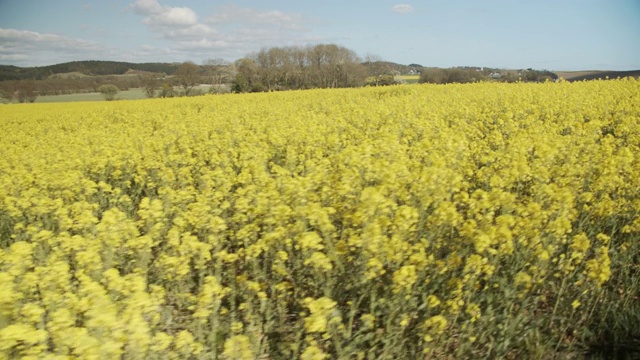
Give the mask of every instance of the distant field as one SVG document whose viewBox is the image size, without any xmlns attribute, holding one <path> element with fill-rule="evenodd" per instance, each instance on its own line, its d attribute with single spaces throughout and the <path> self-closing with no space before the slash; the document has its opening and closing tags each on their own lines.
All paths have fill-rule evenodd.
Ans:
<svg viewBox="0 0 640 360">
<path fill-rule="evenodd" d="M 624 71 L 606 71 L 593 70 L 589 71 L 559 71 L 555 72 L 558 77 L 570 81 L 592 80 L 597 79 L 604 79 L 608 78 L 613 79 L 620 77 L 622 78 L 630 76 L 636 78 L 640 77 L 640 70 Z"/>
<path fill-rule="evenodd" d="M 557 76 L 566 79 L 564 80 L 569 80 L 580 77 L 585 76 L 592 75 L 602 72 L 600 71 L 558 71 L 560 72 L 555 72 Z"/>
<path fill-rule="evenodd" d="M 399 75 L 399 76 L 403 81 L 404 79 L 404 82 L 409 84 L 418 83 L 418 82 L 420 75 Z M 366 78 L 366 82 L 373 82 L 375 81 L 375 77 L 373 76 Z M 398 76 L 395 76 L 396 79 Z"/>
<path fill-rule="evenodd" d="M 98 101 L 104 101 L 104 97 L 101 93 L 94 92 L 90 93 L 84 93 L 60 95 L 53 95 L 41 96 L 36 99 L 35 103 L 69 102 Z M 128 90 L 119 92 L 116 97 L 116 100 L 132 100 L 143 99 L 147 97 L 143 89 L 138 88 Z M 209 90 L 209 86 L 198 86 L 197 89 L 200 89 L 205 92 Z M 0 99 L 0 103 L 8 103 L 7 99 Z"/>
<path fill-rule="evenodd" d="M 70 102 L 99 101 L 104 101 L 104 97 L 101 93 L 94 92 L 90 93 L 67 94 L 63 95 L 52 95 L 40 96 L 36 99 L 36 103 Z M 146 98 L 145 92 L 141 89 L 138 88 L 119 92 L 116 98 L 118 100 L 133 100 Z M 5 104 L 9 102 L 5 99 L 0 99 L 0 102 Z M 14 99 L 13 103 L 18 103 Z"/>
<path fill-rule="evenodd" d="M 105 99 L 101 93 L 82 93 L 80 94 L 58 95 L 42 96 L 38 97 L 36 101 L 37 103 L 54 102 L 64 102 L 87 101 L 101 101 Z M 137 88 L 119 92 L 116 97 L 116 99 L 121 100 L 129 100 L 142 99 L 147 97 L 142 89 Z"/>
<path fill-rule="evenodd" d="M 404 82 L 411 83 L 416 83 L 419 81 L 420 75 L 402 75 L 401 77 L 406 81 Z"/>
</svg>

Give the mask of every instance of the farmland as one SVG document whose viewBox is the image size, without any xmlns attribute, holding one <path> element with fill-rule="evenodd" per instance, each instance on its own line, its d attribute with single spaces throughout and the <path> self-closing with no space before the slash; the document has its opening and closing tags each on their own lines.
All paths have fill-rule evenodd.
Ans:
<svg viewBox="0 0 640 360">
<path fill-rule="evenodd" d="M 104 101 L 104 96 L 97 92 L 88 92 L 86 93 L 82 93 L 58 95 L 46 95 L 40 96 L 34 101 L 37 103 L 64 102 L 72 102 L 95 101 Z M 121 100 L 131 100 L 142 99 L 146 97 L 144 91 L 141 89 L 132 89 L 118 92 L 116 99 Z M 2 99 L 4 103 L 9 103 L 6 99 Z"/>
<path fill-rule="evenodd" d="M 38 96 L 34 103 L 70 102 L 101 101 L 105 100 L 105 98 L 100 92 L 87 92 L 85 93 L 81 93 L 58 95 L 48 95 Z M 139 88 L 133 88 L 128 90 L 120 91 L 115 95 L 115 100 L 138 100 L 147 98 L 147 96 L 143 89 Z M 195 89 L 200 92 L 205 93 L 209 91 L 210 86 L 206 85 L 196 86 Z M 10 103 L 7 99 L 0 99 L 0 103 L 6 104 Z"/>
<path fill-rule="evenodd" d="M 597 350 L 627 352 L 640 327 L 639 243 L 640 223 L 640 80 L 545 83 L 422 85 L 298 91 L 110 102 L 1 105 L 0 136 L 0 358 L 259 359 L 576 358 Z"/>
<path fill-rule="evenodd" d="M 419 80 L 420 76 L 418 75 L 402 75 L 402 79 L 407 83 L 410 84 L 417 83 Z"/>
</svg>

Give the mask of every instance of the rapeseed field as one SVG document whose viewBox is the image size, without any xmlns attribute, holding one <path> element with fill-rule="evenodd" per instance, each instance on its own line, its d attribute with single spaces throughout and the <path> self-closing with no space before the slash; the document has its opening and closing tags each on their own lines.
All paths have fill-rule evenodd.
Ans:
<svg viewBox="0 0 640 360">
<path fill-rule="evenodd" d="M 591 347 L 607 341 L 625 341 L 640 324 L 638 297 L 640 210 L 640 80 L 530 84 L 406 85 L 383 88 L 341 89 L 91 103 L 7 105 L 0 107 L 0 359 L 290 359 L 547 358 L 584 355 Z"/>
</svg>

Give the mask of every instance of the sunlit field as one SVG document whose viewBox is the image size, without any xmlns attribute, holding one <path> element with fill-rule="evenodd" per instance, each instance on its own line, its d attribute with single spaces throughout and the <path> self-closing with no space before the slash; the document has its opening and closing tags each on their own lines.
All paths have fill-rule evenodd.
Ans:
<svg viewBox="0 0 640 360">
<path fill-rule="evenodd" d="M 640 189 L 640 81 L 632 80 L 531 84 L 405 85 L 380 88 L 317 90 L 131 101 L 0 105 L 0 358 L 42 359 L 467 359 L 487 358 L 526 359 L 579 358 L 608 351 L 631 351 L 640 333 L 639 275 Z"/>
<path fill-rule="evenodd" d="M 407 83 L 411 84 L 416 83 L 419 81 L 420 75 L 401 75 L 402 79 Z"/>
</svg>

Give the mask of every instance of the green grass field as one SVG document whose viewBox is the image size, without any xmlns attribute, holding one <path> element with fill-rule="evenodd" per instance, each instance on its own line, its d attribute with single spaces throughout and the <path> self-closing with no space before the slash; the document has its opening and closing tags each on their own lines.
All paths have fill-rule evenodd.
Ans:
<svg viewBox="0 0 640 360">
<path fill-rule="evenodd" d="M 96 101 L 105 101 L 104 97 L 101 93 L 95 92 L 90 93 L 83 93 L 59 95 L 52 95 L 40 96 L 36 99 L 35 103 L 69 102 Z M 143 99 L 147 97 L 143 89 L 141 88 L 135 88 L 130 90 L 120 91 L 116 96 L 116 100 L 132 100 Z M 198 89 L 205 93 L 209 90 L 209 86 L 199 86 L 195 88 Z M 10 102 L 5 99 L 0 99 L 0 103 L 6 104 Z M 18 103 L 15 99 L 12 103 Z"/>
<path fill-rule="evenodd" d="M 399 75 L 399 76 L 405 83 L 410 84 L 418 83 L 420 76 L 421 75 Z M 375 81 L 375 77 L 371 76 L 366 79 L 366 83 L 370 83 Z"/>
<path fill-rule="evenodd" d="M 59 95 L 53 95 L 39 96 L 35 102 L 38 103 L 65 102 L 97 101 L 103 101 L 105 97 L 100 93 L 95 92 L 91 93 L 83 93 Z M 119 92 L 116 97 L 117 100 L 133 100 L 146 98 L 144 91 L 139 88 Z M 5 99 L 0 99 L 0 102 L 5 104 L 10 102 Z M 18 103 L 15 99 L 12 103 Z"/>
<path fill-rule="evenodd" d="M 401 75 L 401 76 L 405 81 L 405 82 L 410 84 L 414 83 L 418 83 L 420 76 L 421 75 Z"/>
<path fill-rule="evenodd" d="M 36 103 L 53 102 L 65 102 L 88 101 L 100 101 L 105 99 L 101 93 L 79 93 L 81 94 L 57 95 L 53 95 L 37 97 Z M 120 91 L 116 96 L 116 100 L 133 100 L 147 98 L 143 90 L 139 88 L 124 91 Z"/>
</svg>

